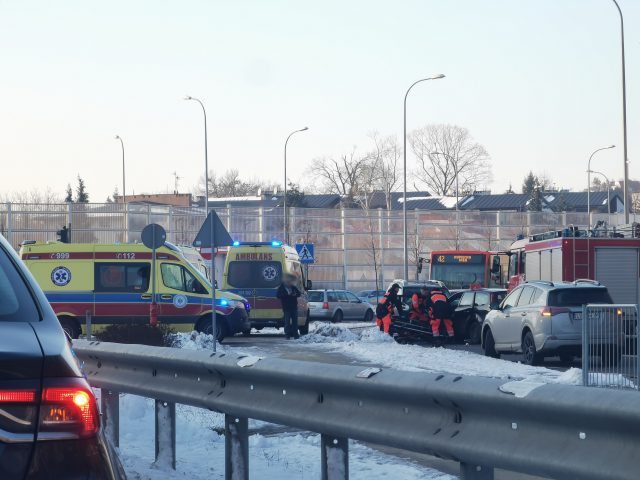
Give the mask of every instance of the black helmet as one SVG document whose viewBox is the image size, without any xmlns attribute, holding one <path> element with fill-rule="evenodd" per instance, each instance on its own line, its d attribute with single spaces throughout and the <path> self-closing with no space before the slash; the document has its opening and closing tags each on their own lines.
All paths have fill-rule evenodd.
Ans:
<svg viewBox="0 0 640 480">
<path fill-rule="evenodd" d="M 393 283 L 395 284 L 392 284 L 389 290 L 389 291 L 397 289 L 399 290 L 400 289 L 400 285 L 397 283 Z"/>
</svg>

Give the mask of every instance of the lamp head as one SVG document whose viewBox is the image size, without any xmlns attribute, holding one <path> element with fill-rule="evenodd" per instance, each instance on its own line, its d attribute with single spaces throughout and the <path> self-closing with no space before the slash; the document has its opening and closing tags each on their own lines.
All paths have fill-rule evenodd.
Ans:
<svg viewBox="0 0 640 480">
<path fill-rule="evenodd" d="M 121 139 L 119 135 L 117 135 L 113 138 L 116 139 Z"/>
<path fill-rule="evenodd" d="M 308 130 L 308 127 L 305 126 L 305 127 L 300 130 L 300 131 L 304 131 Z"/>
<path fill-rule="evenodd" d="M 438 79 L 445 78 L 445 75 L 443 74 L 439 74 L 433 77 L 430 78 L 432 79 Z"/>
<path fill-rule="evenodd" d="M 191 100 L 194 98 L 189 95 L 185 95 L 184 98 L 184 100 Z"/>
</svg>

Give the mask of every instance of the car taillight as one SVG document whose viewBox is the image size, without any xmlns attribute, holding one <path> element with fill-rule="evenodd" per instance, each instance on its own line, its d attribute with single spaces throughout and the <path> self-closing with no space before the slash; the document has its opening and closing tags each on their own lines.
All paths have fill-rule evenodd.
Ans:
<svg viewBox="0 0 640 480">
<path fill-rule="evenodd" d="M 95 397 L 91 391 L 82 386 L 73 386 L 67 387 L 54 386 L 43 389 L 42 404 L 40 410 L 40 438 L 57 438 L 61 434 L 72 438 L 91 436 L 98 432 L 100 424 Z"/>
<path fill-rule="evenodd" d="M 571 312 L 568 308 L 558 307 L 543 307 L 540 312 L 544 317 L 551 317 L 559 314 Z"/>
<path fill-rule="evenodd" d="M 4 390 L 0 392 L 0 404 L 5 404 L 26 403 L 30 404 L 35 403 L 35 398 L 36 392 L 32 390 Z"/>
<path fill-rule="evenodd" d="M 329 308 L 329 304 L 328 302 L 324 302 L 322 306 L 322 309 L 328 310 Z"/>
</svg>

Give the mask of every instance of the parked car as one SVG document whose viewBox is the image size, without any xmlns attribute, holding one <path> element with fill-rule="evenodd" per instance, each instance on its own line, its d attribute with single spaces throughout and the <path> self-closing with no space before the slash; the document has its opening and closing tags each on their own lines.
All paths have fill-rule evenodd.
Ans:
<svg viewBox="0 0 640 480">
<path fill-rule="evenodd" d="M 375 306 L 384 295 L 385 295 L 386 291 L 384 290 L 365 290 L 356 293 L 356 296 L 362 300 L 371 304 Z"/>
<path fill-rule="evenodd" d="M 310 319 L 315 320 L 329 320 L 333 322 L 340 322 L 343 320 L 354 320 L 373 321 L 374 315 L 373 306 L 369 303 L 364 301 L 351 292 L 343 290 L 310 290 L 308 293 Z"/>
<path fill-rule="evenodd" d="M 501 353 L 521 352 L 524 364 L 533 365 L 538 363 L 548 356 L 560 356 L 562 361 L 568 362 L 581 353 L 582 329 L 582 305 L 587 304 L 608 304 L 613 303 L 607 288 L 595 281 L 578 281 L 571 283 L 557 283 L 536 281 L 522 284 L 509 293 L 498 308 L 488 313 L 483 324 L 481 340 L 484 354 L 498 359 Z M 620 351 L 616 347 L 618 340 L 614 335 L 604 332 L 600 341 L 606 344 L 609 340 L 614 348 L 607 348 L 606 351 Z M 613 357 L 610 361 L 618 360 Z"/>
<path fill-rule="evenodd" d="M 481 328 L 485 318 L 489 311 L 499 307 L 507 294 L 507 289 L 477 289 L 458 292 L 454 295 L 459 295 L 453 316 L 454 330 L 456 334 L 456 339 L 460 341 L 466 340 L 473 344 L 479 344 L 481 340 Z"/>
<path fill-rule="evenodd" d="M 70 347 L 70 343 L 41 289 L 5 239 L 0 235 L 0 411 L 0 477 L 4 480 L 31 478 L 100 479 L 116 479 L 126 477 L 112 447 L 102 433 L 96 399 L 91 388 L 84 378 Z"/>
</svg>

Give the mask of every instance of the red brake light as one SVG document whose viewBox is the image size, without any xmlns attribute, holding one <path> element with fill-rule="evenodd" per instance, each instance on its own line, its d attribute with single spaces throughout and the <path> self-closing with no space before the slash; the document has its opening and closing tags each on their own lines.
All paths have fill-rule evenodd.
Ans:
<svg viewBox="0 0 640 480">
<path fill-rule="evenodd" d="M 41 427 L 48 432 L 61 430 L 75 432 L 80 436 L 91 436 L 99 431 L 99 419 L 95 397 L 91 391 L 76 387 L 47 387 L 43 393 L 43 404 L 41 408 Z"/>
<path fill-rule="evenodd" d="M 4 404 L 9 403 L 35 403 L 35 391 L 29 390 L 5 390 L 0 392 L 0 403 Z"/>
<path fill-rule="evenodd" d="M 328 310 L 329 308 L 329 304 L 328 302 L 324 302 L 322 306 L 322 309 Z"/>
</svg>

